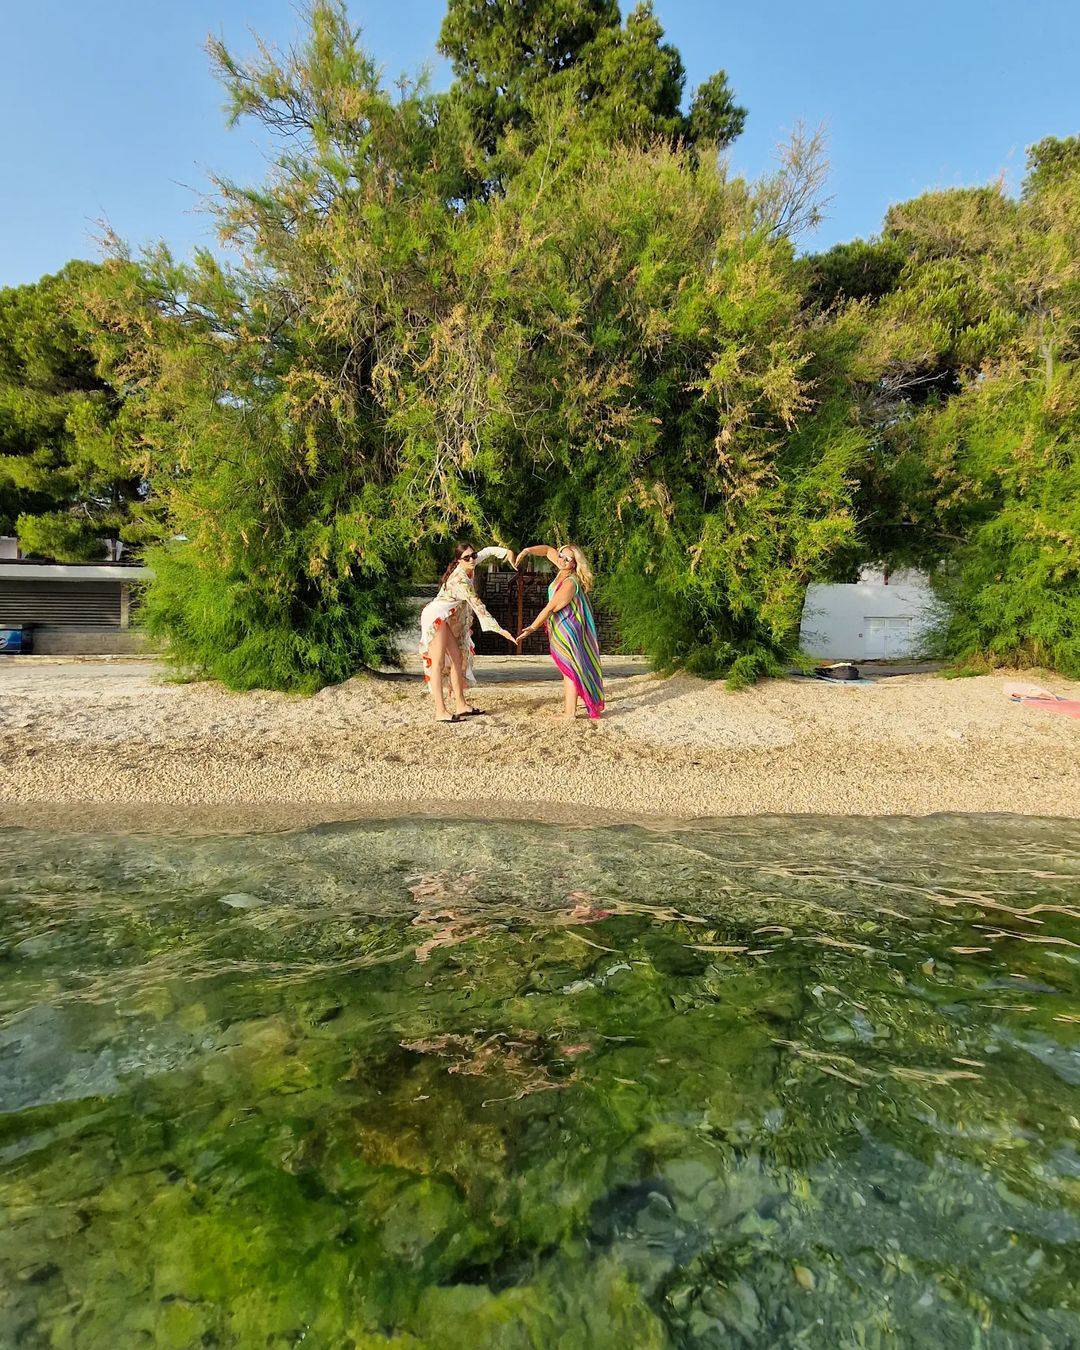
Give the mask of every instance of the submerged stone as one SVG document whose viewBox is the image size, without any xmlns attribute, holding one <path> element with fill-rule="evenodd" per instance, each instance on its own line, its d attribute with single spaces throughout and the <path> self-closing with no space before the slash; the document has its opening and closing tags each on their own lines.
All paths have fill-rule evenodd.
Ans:
<svg viewBox="0 0 1080 1350">
<path fill-rule="evenodd" d="M 219 898 L 219 903 L 229 908 L 240 910 L 249 910 L 262 907 L 269 903 L 266 899 L 249 893 L 237 892 L 224 895 Z"/>
</svg>

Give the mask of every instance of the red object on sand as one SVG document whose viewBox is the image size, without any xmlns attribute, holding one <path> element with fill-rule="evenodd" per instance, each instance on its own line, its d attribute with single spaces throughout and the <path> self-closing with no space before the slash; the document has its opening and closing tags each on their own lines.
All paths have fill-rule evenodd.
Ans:
<svg viewBox="0 0 1080 1350">
<path fill-rule="evenodd" d="M 1080 718 L 1080 700 L 1051 696 L 1025 696 L 1017 700 L 1025 705 L 1043 710 L 1062 714 L 1074 718 Z"/>
</svg>

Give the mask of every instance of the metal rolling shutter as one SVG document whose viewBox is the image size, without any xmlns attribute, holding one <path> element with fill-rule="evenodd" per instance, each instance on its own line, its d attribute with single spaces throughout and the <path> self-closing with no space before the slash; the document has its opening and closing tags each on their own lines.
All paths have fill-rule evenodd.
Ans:
<svg viewBox="0 0 1080 1350">
<path fill-rule="evenodd" d="M 119 626 L 121 619 L 121 584 L 115 581 L 12 580 L 0 579 L 0 624 L 34 624 L 72 626 Z"/>
</svg>

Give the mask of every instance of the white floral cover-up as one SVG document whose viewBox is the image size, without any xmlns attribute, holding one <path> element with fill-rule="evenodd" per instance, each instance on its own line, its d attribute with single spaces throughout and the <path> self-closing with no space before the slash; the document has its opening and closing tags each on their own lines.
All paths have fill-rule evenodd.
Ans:
<svg viewBox="0 0 1080 1350">
<path fill-rule="evenodd" d="M 476 593 L 474 581 L 460 564 L 449 575 L 434 599 L 425 606 L 420 615 L 421 637 L 419 651 L 424 664 L 424 680 L 430 684 L 432 673 L 428 649 L 439 626 L 445 622 L 450 624 L 464 657 L 466 684 L 472 685 L 476 683 L 473 666 L 474 650 L 472 635 L 472 618 L 475 613 L 484 632 L 498 632 L 513 642 L 513 637 L 495 620 Z M 477 565 L 493 559 L 508 560 L 511 555 L 508 549 L 498 546 L 482 548 L 477 555 Z M 449 657 L 444 654 L 442 676 L 448 675 L 450 668 Z"/>
</svg>

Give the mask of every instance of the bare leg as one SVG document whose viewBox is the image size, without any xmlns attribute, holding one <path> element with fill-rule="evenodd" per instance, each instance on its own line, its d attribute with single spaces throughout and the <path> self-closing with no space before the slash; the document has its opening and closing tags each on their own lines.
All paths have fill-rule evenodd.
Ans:
<svg viewBox="0 0 1080 1350">
<path fill-rule="evenodd" d="M 566 720 L 572 720 L 576 717 L 578 698 L 578 693 L 575 683 L 564 674 L 563 678 L 564 700 L 564 716 Z"/>
<path fill-rule="evenodd" d="M 459 714 L 469 712 L 469 706 L 465 693 L 465 675 L 464 660 L 461 646 L 454 633 L 450 631 L 447 637 L 446 648 L 450 661 L 450 681 L 455 703 L 455 712 Z"/>
<path fill-rule="evenodd" d="M 435 705 L 435 716 L 437 721 L 451 721 L 451 715 L 445 706 L 443 671 L 444 660 L 447 650 L 448 638 L 452 638 L 447 622 L 443 622 L 437 627 L 429 645 L 428 654 L 431 663 L 428 668 L 430 687 Z"/>
</svg>

